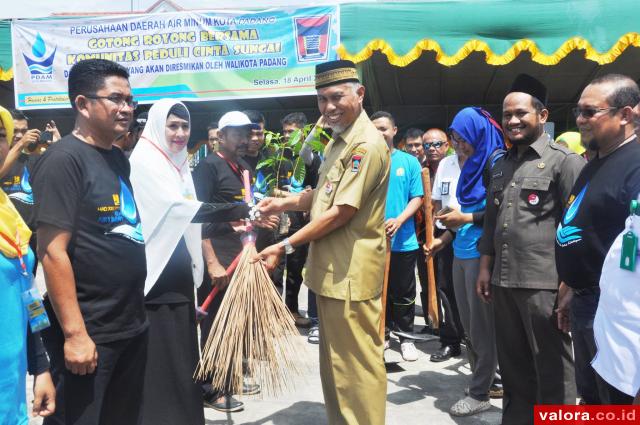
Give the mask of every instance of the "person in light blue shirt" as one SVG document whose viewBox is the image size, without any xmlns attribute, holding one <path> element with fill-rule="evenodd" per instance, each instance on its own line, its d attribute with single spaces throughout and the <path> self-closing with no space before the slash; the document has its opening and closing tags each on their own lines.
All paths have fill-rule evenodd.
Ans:
<svg viewBox="0 0 640 425">
<path fill-rule="evenodd" d="M 418 353 L 414 344 L 407 338 L 413 331 L 416 292 L 415 269 L 419 245 L 417 239 L 413 217 L 422 204 L 423 189 L 421 177 L 421 167 L 419 161 L 411 155 L 394 148 L 393 139 L 397 131 L 393 117 L 384 111 L 378 111 L 371 116 L 372 122 L 382 134 L 391 152 L 391 166 L 385 216 L 385 228 L 387 237 L 391 239 L 391 260 L 389 270 L 389 281 L 386 314 L 386 323 L 400 338 L 403 359 L 407 361 L 417 361 Z"/>
</svg>

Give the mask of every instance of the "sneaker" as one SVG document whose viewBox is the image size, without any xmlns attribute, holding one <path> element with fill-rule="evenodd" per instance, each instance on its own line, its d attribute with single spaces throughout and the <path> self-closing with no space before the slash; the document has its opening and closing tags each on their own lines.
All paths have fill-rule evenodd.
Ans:
<svg viewBox="0 0 640 425">
<path fill-rule="evenodd" d="M 308 335 L 308 343 L 315 344 L 319 344 L 320 337 L 319 334 L 319 326 L 314 326 L 310 328 Z"/>
<path fill-rule="evenodd" d="M 390 341 L 389 339 L 385 339 L 384 344 L 384 349 L 385 351 L 389 349 L 390 347 Z"/>
<path fill-rule="evenodd" d="M 502 384 L 498 384 L 494 382 L 491 386 L 489 390 L 489 397 L 493 399 L 496 399 L 503 398 L 504 394 L 504 392 Z"/>
<path fill-rule="evenodd" d="M 209 397 L 205 397 L 204 402 L 204 407 L 211 408 L 218 411 L 227 413 L 232 412 L 237 412 L 243 410 L 244 404 L 236 399 L 229 395 L 219 396 L 217 393 Z"/>
<path fill-rule="evenodd" d="M 416 361 L 418 358 L 418 352 L 413 342 L 404 342 L 402 343 L 401 344 L 401 350 L 402 358 L 406 361 Z"/>
<path fill-rule="evenodd" d="M 491 405 L 489 401 L 483 401 L 477 400 L 469 396 L 464 397 L 466 398 L 461 399 L 452 406 L 449 413 L 453 416 L 468 416 L 476 414 L 490 409 Z"/>
<path fill-rule="evenodd" d="M 251 383 L 246 381 L 243 381 L 242 391 L 242 395 L 252 395 L 259 394 L 261 391 L 261 386 L 258 384 Z"/>
</svg>

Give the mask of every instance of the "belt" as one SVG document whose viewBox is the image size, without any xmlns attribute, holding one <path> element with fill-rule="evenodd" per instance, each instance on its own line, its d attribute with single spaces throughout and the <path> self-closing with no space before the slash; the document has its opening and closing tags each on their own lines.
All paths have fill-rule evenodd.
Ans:
<svg viewBox="0 0 640 425">
<path fill-rule="evenodd" d="M 574 289 L 573 290 L 574 295 L 580 296 L 591 295 L 599 294 L 600 292 L 600 287 L 598 286 L 592 286 L 594 287 L 590 287 Z"/>
</svg>

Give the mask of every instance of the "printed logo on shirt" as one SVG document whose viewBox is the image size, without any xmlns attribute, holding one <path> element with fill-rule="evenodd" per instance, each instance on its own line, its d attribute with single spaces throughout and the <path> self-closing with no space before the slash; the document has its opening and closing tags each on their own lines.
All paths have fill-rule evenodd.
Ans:
<svg viewBox="0 0 640 425">
<path fill-rule="evenodd" d="M 401 177 L 405 175 L 405 171 L 403 167 L 399 167 L 396 171 L 396 176 L 397 176 Z"/>
<path fill-rule="evenodd" d="M 582 241 L 581 231 L 583 230 L 574 226 L 570 226 L 571 221 L 576 217 L 583 199 L 590 183 L 587 183 L 577 196 L 573 200 L 567 209 L 557 229 L 556 240 L 559 246 L 564 247 Z"/>
<path fill-rule="evenodd" d="M 121 178 L 119 178 L 120 188 L 120 193 L 111 195 L 114 205 L 102 206 L 98 207 L 98 211 L 99 215 L 98 220 L 101 224 L 112 224 L 117 225 L 104 234 L 110 235 L 118 235 L 137 243 L 144 244 L 144 239 L 141 230 L 141 226 L 134 198 L 130 190 Z"/>
<path fill-rule="evenodd" d="M 28 205 L 34 205 L 32 190 L 29 180 L 30 176 L 29 172 L 26 166 L 23 169 L 22 176 L 13 176 L 13 184 L 5 184 L 3 189 L 11 199 L 15 200 Z"/>
</svg>

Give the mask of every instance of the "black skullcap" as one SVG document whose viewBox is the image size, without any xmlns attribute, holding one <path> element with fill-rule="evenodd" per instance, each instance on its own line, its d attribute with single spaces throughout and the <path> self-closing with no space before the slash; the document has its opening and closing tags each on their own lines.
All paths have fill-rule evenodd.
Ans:
<svg viewBox="0 0 640 425">
<path fill-rule="evenodd" d="M 547 89 L 545 85 L 535 78 L 527 74 L 521 74 L 516 77 L 508 93 L 516 92 L 520 92 L 528 94 L 540 101 L 544 105 L 546 105 L 548 100 L 547 95 Z"/>
<path fill-rule="evenodd" d="M 347 82 L 359 82 L 359 78 L 357 73 L 355 64 L 351 61 L 347 60 L 337 60 L 316 65 L 316 70 L 315 83 L 316 89 Z"/>
<path fill-rule="evenodd" d="M 176 116 L 177 117 L 186 121 L 190 121 L 189 113 L 185 106 L 183 104 L 177 103 L 173 105 L 169 112 L 167 116 L 172 115 Z"/>
</svg>

